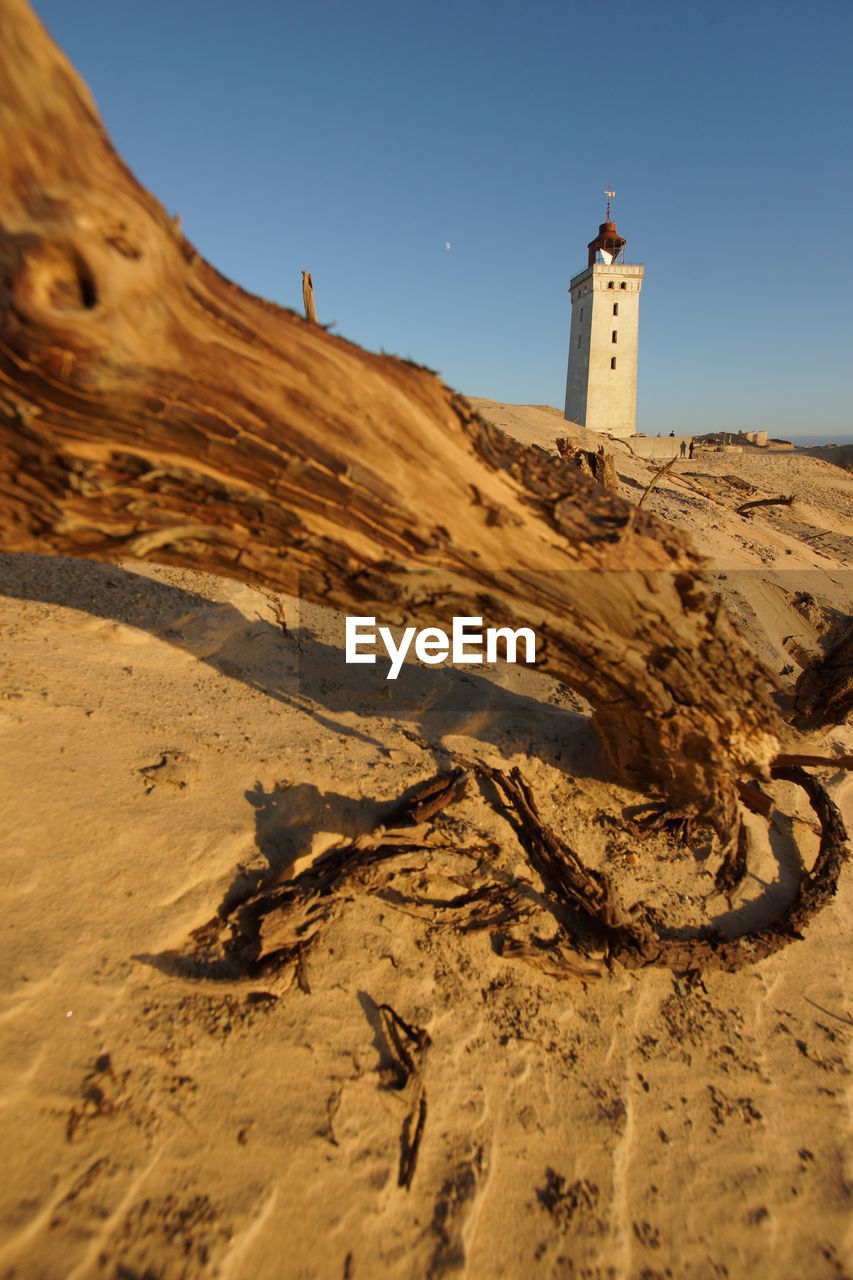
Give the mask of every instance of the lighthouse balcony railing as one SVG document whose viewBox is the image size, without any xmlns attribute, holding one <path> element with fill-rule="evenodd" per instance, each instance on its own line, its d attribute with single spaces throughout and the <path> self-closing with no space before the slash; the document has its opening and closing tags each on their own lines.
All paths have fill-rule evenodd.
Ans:
<svg viewBox="0 0 853 1280">
<path fill-rule="evenodd" d="M 574 288 L 577 283 L 591 277 L 593 272 L 598 275 L 631 276 L 640 277 L 644 276 L 644 263 L 614 263 L 608 264 L 596 262 L 595 264 L 586 267 L 580 272 L 573 276 L 570 281 L 570 288 Z"/>
</svg>

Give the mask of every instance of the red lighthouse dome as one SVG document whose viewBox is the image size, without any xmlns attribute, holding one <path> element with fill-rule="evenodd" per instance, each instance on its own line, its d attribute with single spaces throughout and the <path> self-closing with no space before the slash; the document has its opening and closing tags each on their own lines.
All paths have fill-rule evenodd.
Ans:
<svg viewBox="0 0 853 1280">
<path fill-rule="evenodd" d="M 601 253 L 602 261 L 608 264 L 616 260 L 619 253 L 623 250 L 626 243 L 626 239 L 618 234 L 615 222 L 609 220 L 609 201 L 608 203 L 608 218 L 599 227 L 598 236 L 588 244 L 588 266 L 594 265 L 598 254 Z"/>
</svg>

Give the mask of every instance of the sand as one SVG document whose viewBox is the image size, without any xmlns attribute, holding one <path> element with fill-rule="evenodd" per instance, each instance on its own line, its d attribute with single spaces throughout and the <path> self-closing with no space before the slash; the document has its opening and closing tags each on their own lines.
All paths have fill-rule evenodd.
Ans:
<svg viewBox="0 0 853 1280">
<path fill-rule="evenodd" d="M 2 1152 L 0 1276 L 21 1278 L 370 1277 L 838 1277 L 852 1273 L 851 874 L 801 942 L 743 972 L 678 975 L 657 967 L 581 983 L 501 955 L 501 937 L 547 937 L 551 920 L 513 828 L 477 783 L 439 823 L 436 848 L 407 856 L 382 891 L 349 893 L 302 967 L 253 978 L 221 972 L 194 959 L 191 933 L 271 871 L 283 878 L 329 848 L 368 832 L 398 796 L 461 758 L 522 767 L 545 817 L 592 864 L 608 869 L 625 905 L 643 896 L 679 925 L 715 919 L 731 928 L 771 917 L 792 895 L 802 857 L 809 866 L 818 843 L 809 809 L 793 788 L 779 785 L 773 826 L 749 817 L 753 844 L 748 879 L 732 903 L 715 893 L 708 850 L 653 837 L 639 847 L 621 820 L 642 798 L 614 784 L 578 697 L 520 666 L 476 673 L 408 664 L 393 688 L 378 669 L 345 667 L 340 616 L 218 578 L 136 563 L 117 566 L 9 555 L 0 561 L 3 638 L 0 689 Z M 694 535 L 725 600 L 780 683 L 791 683 L 853 608 L 853 475 L 812 457 L 746 451 L 741 456 L 699 452 L 660 479 L 645 505 Z M 525 914 L 485 929 L 466 929 L 446 904 L 487 878 L 526 880 Z M 527 443 L 598 443 L 550 408 L 473 403 Z M 386 1005 L 429 1037 L 410 1049 L 418 1072 L 400 1089 Z M 636 501 L 653 475 L 649 465 L 616 447 L 621 492 Z M 828 768 L 820 775 L 853 827 L 853 778 Z M 418 1159 L 408 1188 L 400 1185 L 401 1158 L 425 1098 Z M 853 749 L 850 725 L 814 736 L 822 753 Z M 737 515 L 741 501 L 793 493 L 794 504 Z"/>
</svg>

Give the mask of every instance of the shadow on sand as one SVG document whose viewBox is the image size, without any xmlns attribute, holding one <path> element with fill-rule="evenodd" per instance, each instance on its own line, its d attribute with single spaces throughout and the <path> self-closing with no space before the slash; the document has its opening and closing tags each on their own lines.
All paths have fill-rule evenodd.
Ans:
<svg viewBox="0 0 853 1280">
<path fill-rule="evenodd" d="M 598 736 L 587 717 L 559 704 L 504 687 L 499 681 L 446 666 L 429 668 L 407 663 L 396 682 L 385 679 L 386 664 L 345 666 L 342 648 L 318 638 L 306 624 L 286 630 L 258 615 L 252 620 L 231 604 L 112 565 L 55 557 L 19 554 L 0 556 L 0 595 L 69 608 L 141 630 L 194 656 L 224 676 L 239 681 L 266 696 L 298 709 L 334 732 L 361 740 L 387 755 L 388 745 L 372 732 L 374 717 L 395 721 L 441 758 L 443 737 L 459 734 L 499 748 L 508 755 L 525 750 L 575 776 L 602 779 L 612 776 Z M 557 697 L 555 684 L 543 677 L 531 677 L 541 681 L 544 699 Z M 294 615 L 300 602 L 292 600 Z"/>
</svg>

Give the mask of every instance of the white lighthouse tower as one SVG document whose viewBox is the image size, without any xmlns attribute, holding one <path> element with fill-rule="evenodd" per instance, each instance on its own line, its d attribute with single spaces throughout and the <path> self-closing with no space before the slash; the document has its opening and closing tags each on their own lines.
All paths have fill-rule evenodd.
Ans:
<svg viewBox="0 0 853 1280">
<path fill-rule="evenodd" d="M 588 267 L 570 280 L 572 307 L 565 408 L 565 418 L 592 430 L 620 437 L 635 435 L 639 300 L 644 272 L 643 265 L 624 263 L 625 239 L 619 235 L 610 215 L 610 199 L 614 193 L 607 192 L 607 212 L 597 236 L 588 244 Z"/>
</svg>

